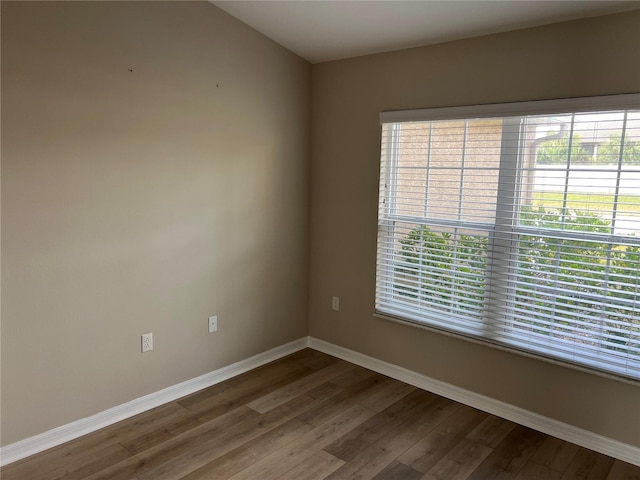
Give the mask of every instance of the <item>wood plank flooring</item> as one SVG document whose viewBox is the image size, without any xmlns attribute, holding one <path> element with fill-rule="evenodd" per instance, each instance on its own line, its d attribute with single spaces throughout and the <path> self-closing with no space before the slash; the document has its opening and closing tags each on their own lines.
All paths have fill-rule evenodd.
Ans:
<svg viewBox="0 0 640 480">
<path fill-rule="evenodd" d="M 206 479 L 227 480 L 492 480 L 640 480 L 640 468 L 577 446 L 438 396 L 313 350 L 306 349 L 245 374 L 34 456 L 8 465 L 0 470 L 1 480 L 191 480 Z"/>
</svg>

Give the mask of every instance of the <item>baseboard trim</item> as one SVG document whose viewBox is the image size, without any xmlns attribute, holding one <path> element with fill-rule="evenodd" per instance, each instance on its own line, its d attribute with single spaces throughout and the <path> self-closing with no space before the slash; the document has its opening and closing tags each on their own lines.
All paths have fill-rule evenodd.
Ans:
<svg viewBox="0 0 640 480">
<path fill-rule="evenodd" d="M 307 347 L 317 350 L 453 400 L 590 449 L 635 465 L 640 466 L 640 448 L 611 439 L 594 433 L 437 380 L 407 369 L 313 337 L 305 337 L 195 378 L 139 398 L 104 411 L 0 448 L 0 467 L 56 446 L 146 411 L 229 379 Z"/>
<path fill-rule="evenodd" d="M 79 420 L 61 426 L 48 431 L 0 448 L 0 466 L 4 466 L 95 431 L 151 409 L 211 386 L 308 347 L 308 337 L 302 338 L 200 376 L 147 395 Z"/>
<path fill-rule="evenodd" d="M 310 336 L 308 344 L 309 347 L 412 385 L 450 399 L 506 419 L 564 440 L 635 465 L 640 466 L 640 448 L 614 440 L 609 438 L 500 401 L 439 381 L 407 369 Z"/>
</svg>

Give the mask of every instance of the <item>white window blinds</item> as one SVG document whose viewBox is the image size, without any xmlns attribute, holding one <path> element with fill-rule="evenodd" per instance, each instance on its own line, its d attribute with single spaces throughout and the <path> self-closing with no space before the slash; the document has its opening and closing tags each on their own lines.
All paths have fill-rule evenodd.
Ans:
<svg viewBox="0 0 640 480">
<path fill-rule="evenodd" d="M 460 109 L 383 113 L 376 296 L 377 312 L 636 379 L 640 378 L 640 115 L 637 95 L 616 97 L 616 108 L 607 108 L 607 98 L 587 99 L 586 103 L 540 102 Z M 632 108 L 620 108 L 619 104 L 631 104 Z M 494 115 L 505 108 L 506 114 Z"/>
</svg>

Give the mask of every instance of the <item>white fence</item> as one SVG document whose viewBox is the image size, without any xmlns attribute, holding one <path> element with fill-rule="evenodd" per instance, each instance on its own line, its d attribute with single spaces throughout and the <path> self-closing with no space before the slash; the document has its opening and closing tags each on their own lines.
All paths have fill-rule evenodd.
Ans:
<svg viewBox="0 0 640 480">
<path fill-rule="evenodd" d="M 615 194 L 618 172 L 610 166 L 586 166 L 574 167 L 569 171 L 568 180 L 568 192 L 575 193 Z M 549 170 L 535 170 L 535 190 L 550 191 L 564 191 L 567 174 L 567 169 L 558 169 L 549 166 Z M 620 176 L 620 195 L 639 195 L 640 189 L 640 167 L 636 169 L 623 171 Z"/>
<path fill-rule="evenodd" d="M 569 193 L 585 193 L 611 195 L 615 193 L 618 180 L 618 173 L 613 166 L 581 166 L 572 168 L 568 173 L 568 179 L 566 169 L 555 169 L 551 166 L 546 170 L 535 170 L 534 191 L 563 192 L 566 184 Z M 638 198 L 638 204 L 640 204 L 640 166 L 632 170 L 628 169 L 620 173 L 619 184 L 619 195 L 634 196 Z M 615 234 L 625 234 L 640 233 L 640 213 L 624 211 L 616 216 Z"/>
</svg>

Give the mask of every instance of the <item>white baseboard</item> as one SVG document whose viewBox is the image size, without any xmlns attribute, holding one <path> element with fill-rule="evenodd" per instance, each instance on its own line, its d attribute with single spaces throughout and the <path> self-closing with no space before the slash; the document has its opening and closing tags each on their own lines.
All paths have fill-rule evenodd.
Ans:
<svg viewBox="0 0 640 480">
<path fill-rule="evenodd" d="M 443 382 L 431 378 L 399 366 L 376 359 L 352 350 L 311 337 L 309 337 L 309 347 L 412 385 L 425 390 L 495 415 L 558 438 L 635 465 L 640 466 L 640 448 L 614 440 L 609 438 L 553 419 Z"/>
<path fill-rule="evenodd" d="M 1 448 L 0 453 L 0 465 L 5 465 L 61 444 L 133 416 L 226 380 L 305 348 L 309 347 L 453 400 L 604 454 L 640 466 L 640 448 L 611 439 L 591 432 L 428 377 L 396 365 L 311 337 L 305 337 L 206 374 L 112 408 Z"/>
<path fill-rule="evenodd" d="M 0 449 L 0 466 L 6 465 L 26 457 L 43 451 L 146 411 L 216 384 L 283 357 L 302 349 L 308 347 L 308 336 L 297 340 L 195 378 L 136 399 L 90 416 L 6 446 Z"/>
</svg>

